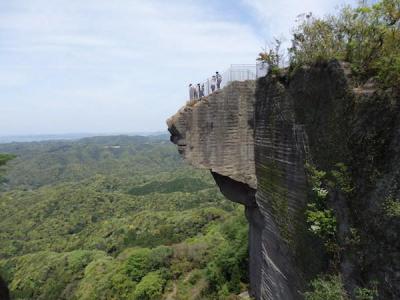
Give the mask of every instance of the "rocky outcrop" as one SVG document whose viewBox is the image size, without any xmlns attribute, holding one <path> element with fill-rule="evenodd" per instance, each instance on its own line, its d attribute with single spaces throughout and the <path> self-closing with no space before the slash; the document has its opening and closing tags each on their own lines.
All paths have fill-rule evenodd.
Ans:
<svg viewBox="0 0 400 300">
<path fill-rule="evenodd" d="M 255 81 L 246 81 L 242 82 L 233 82 L 223 89 L 215 92 L 207 97 L 184 107 L 166 122 L 171 133 L 171 141 L 178 145 L 178 149 L 187 161 L 195 167 L 209 169 L 214 172 L 246 184 L 255 190 L 257 184 L 255 175 L 253 130 L 254 120 L 254 103 Z"/>
<path fill-rule="evenodd" d="M 381 91 L 370 81 L 364 86 L 355 86 L 349 68 L 343 63 L 332 61 L 301 68 L 290 73 L 270 74 L 258 80 L 254 91 L 255 82 L 235 82 L 192 106 L 186 106 L 168 121 L 171 138 L 187 161 L 197 167 L 210 169 L 223 194 L 231 200 L 245 205 L 250 227 L 249 237 L 250 263 L 250 293 L 257 299 L 301 299 L 310 280 L 333 269 L 341 273 L 348 293 L 352 295 L 356 287 L 369 287 L 377 282 L 380 299 L 400 299 L 400 218 L 399 212 L 400 184 L 400 104 L 398 95 L 391 90 Z M 306 163 L 325 174 L 326 206 L 333 211 L 337 222 L 334 255 L 324 247 L 323 240 L 310 232 L 305 213 L 312 191 Z"/>
</svg>

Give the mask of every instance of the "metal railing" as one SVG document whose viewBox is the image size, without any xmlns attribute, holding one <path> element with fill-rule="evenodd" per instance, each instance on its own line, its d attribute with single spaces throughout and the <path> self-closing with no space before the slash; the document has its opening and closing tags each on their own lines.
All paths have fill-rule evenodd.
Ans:
<svg viewBox="0 0 400 300">
<path fill-rule="evenodd" d="M 268 68 L 266 64 L 267 63 L 259 62 L 256 64 L 233 64 L 224 72 L 220 74 L 221 78 L 221 82 L 219 83 L 215 75 L 198 84 L 193 84 L 193 88 L 192 91 L 189 87 L 189 92 L 190 100 L 195 100 L 209 95 L 218 90 L 223 88 L 229 84 L 230 82 L 237 81 L 255 80 L 260 77 L 265 76 L 267 73 Z"/>
</svg>

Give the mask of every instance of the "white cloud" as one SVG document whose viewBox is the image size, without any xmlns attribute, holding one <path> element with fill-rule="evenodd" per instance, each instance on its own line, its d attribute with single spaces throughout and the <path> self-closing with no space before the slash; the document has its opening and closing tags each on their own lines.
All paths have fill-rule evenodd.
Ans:
<svg viewBox="0 0 400 300">
<path fill-rule="evenodd" d="M 217 70 L 221 70 L 233 63 L 252 63 L 264 42 L 277 33 L 288 31 L 297 13 L 317 8 L 317 12 L 331 9 L 332 2 L 312 0 L 301 2 L 285 0 L 278 2 L 267 0 L 243 0 L 259 22 L 260 26 L 256 28 L 251 20 L 228 18 L 220 8 L 224 5 L 234 5 L 232 1 L 223 0 L 224 4 L 218 3 L 219 10 L 213 9 L 213 2 L 174 0 L 169 1 L 157 0 L 84 0 L 14 0 L 0 3 L 0 64 L 2 68 L 0 75 L 1 110 L 11 112 L 0 118 L 0 134 L 39 132 L 82 131 L 140 131 L 159 130 L 164 128 L 164 120 L 178 109 L 186 100 L 186 87 L 188 82 L 198 82 Z"/>
<path fill-rule="evenodd" d="M 321 17 L 334 13 L 336 9 L 341 7 L 344 5 L 353 5 L 358 1 L 354 0 L 301 0 L 303 1 L 285 0 L 276 1 L 272 0 L 242 0 L 247 6 L 251 8 L 263 28 L 262 32 L 266 39 L 266 42 L 271 42 L 274 37 L 282 39 L 283 38 L 287 43 L 290 39 L 290 35 L 291 31 L 295 25 L 295 21 L 298 16 L 302 14 L 311 12 L 315 15 Z"/>
</svg>

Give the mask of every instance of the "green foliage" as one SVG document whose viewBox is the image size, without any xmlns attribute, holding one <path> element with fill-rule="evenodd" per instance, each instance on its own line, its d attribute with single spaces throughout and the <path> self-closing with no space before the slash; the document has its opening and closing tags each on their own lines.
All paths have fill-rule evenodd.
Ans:
<svg viewBox="0 0 400 300">
<path fill-rule="evenodd" d="M 306 168 L 308 177 L 309 184 L 311 185 L 311 189 L 309 197 L 309 202 L 307 205 L 306 216 L 310 231 L 315 234 L 323 240 L 327 248 L 331 248 L 332 244 L 335 240 L 337 223 L 336 218 L 333 211 L 327 207 L 326 199 L 328 195 L 328 190 L 324 188 L 324 181 L 327 175 L 325 171 L 320 171 L 310 164 L 306 164 Z"/>
<path fill-rule="evenodd" d="M 227 241 L 221 244 L 215 251 L 213 258 L 207 265 L 206 272 L 206 276 L 209 282 L 211 291 L 226 290 L 230 293 L 236 293 L 240 292 L 240 282 L 247 281 L 247 259 L 248 255 L 247 250 L 247 238 L 246 227 L 242 218 L 236 217 L 222 225 L 222 233 Z"/>
<path fill-rule="evenodd" d="M 383 85 L 395 87 L 400 80 L 400 50 L 398 46 L 400 42 L 400 31 L 398 26 L 400 17 L 400 0 L 382 0 L 371 6 L 362 5 L 355 9 L 348 7 L 343 8 L 337 16 L 329 16 L 322 19 L 315 17 L 310 13 L 298 20 L 298 25 L 294 32 L 292 46 L 289 50 L 291 57 L 291 68 L 305 64 L 311 64 L 321 60 L 338 59 L 350 62 L 355 75 L 362 81 L 375 75 Z"/>
<path fill-rule="evenodd" d="M 78 250 L 67 253 L 57 253 L 44 251 L 17 257 L 7 261 L 1 261 L 0 266 L 0 272 L 10 283 L 9 287 L 12 293 L 13 299 L 57 299 L 64 294 L 64 299 L 72 296 L 67 290 L 72 288 L 72 284 L 78 281 L 83 275 L 86 266 L 92 261 L 104 257 L 103 253 L 95 251 L 90 251 Z"/>
<path fill-rule="evenodd" d="M 198 270 L 194 270 L 190 275 L 189 279 L 189 283 L 193 285 L 197 282 L 204 276 L 202 271 Z"/>
<path fill-rule="evenodd" d="M 343 192 L 347 194 L 351 193 L 354 189 L 354 187 L 352 183 L 351 177 L 349 173 L 348 167 L 343 163 L 338 163 L 335 165 L 335 169 L 330 172 L 331 175 L 334 179 L 334 185 L 340 189 Z"/>
<path fill-rule="evenodd" d="M 153 271 L 160 269 L 164 267 L 169 267 L 171 258 L 173 254 L 173 252 L 171 248 L 164 246 L 160 246 L 153 249 L 143 248 L 139 248 L 134 250 L 130 252 L 130 255 L 126 262 L 125 267 L 126 272 L 130 278 L 134 281 L 140 281 L 148 272 Z"/>
<path fill-rule="evenodd" d="M 378 298 L 378 293 L 376 285 L 374 285 L 371 289 L 367 288 L 361 288 L 359 287 L 355 289 L 355 299 L 358 300 L 372 300 L 376 299 L 377 296 Z"/>
<path fill-rule="evenodd" d="M 310 287 L 311 291 L 306 292 L 304 295 L 306 300 L 345 300 L 349 299 L 344 289 L 342 281 L 339 276 L 329 276 L 325 277 L 320 277 L 314 280 L 310 283 Z"/>
<path fill-rule="evenodd" d="M 400 201 L 396 200 L 391 196 L 387 198 L 383 205 L 384 211 L 386 216 L 393 218 L 396 217 L 400 217 Z"/>
<path fill-rule="evenodd" d="M 15 155 L 9 154 L 1 154 L 0 152 L 0 183 L 2 183 L 4 179 L 2 176 L 3 171 L 4 171 L 2 167 L 9 161 L 15 158 Z"/>
<path fill-rule="evenodd" d="M 335 215 L 331 209 L 327 209 L 321 210 L 317 208 L 316 204 L 312 203 L 313 204 L 308 204 L 307 213 L 306 211 L 307 217 L 307 221 L 310 225 L 310 229 L 313 233 L 317 235 L 326 241 L 334 237 L 336 232 L 337 225 Z"/>
<path fill-rule="evenodd" d="M 196 192 L 207 188 L 211 188 L 213 186 L 208 182 L 196 178 L 179 177 L 169 181 L 160 182 L 154 181 L 140 186 L 136 186 L 129 189 L 128 193 L 134 195 L 144 195 L 155 192 L 160 193 L 185 192 Z"/>
<path fill-rule="evenodd" d="M 313 188 L 320 188 L 322 184 L 322 180 L 325 178 L 326 174 L 327 173 L 321 170 L 317 170 L 312 164 L 308 163 L 306 163 L 305 168 L 307 172 L 308 178 L 308 180 L 310 184 Z M 326 194 L 325 196 L 322 198 L 325 198 Z"/>
<path fill-rule="evenodd" d="M 9 161 L 15 158 L 15 155 L 9 154 L 0 154 L 0 166 L 3 166 L 4 165 Z"/>
<path fill-rule="evenodd" d="M 31 189 L 53 184 L 69 182 L 78 182 L 99 175 L 107 176 L 112 175 L 120 180 L 118 189 L 128 190 L 132 188 L 154 182 L 163 182 L 175 179 L 170 177 L 170 171 L 181 177 L 192 169 L 193 175 L 188 178 L 199 178 L 202 182 L 211 183 L 204 172 L 199 172 L 185 165 L 177 154 L 176 147 L 169 142 L 166 137 L 141 137 L 115 136 L 113 137 L 96 137 L 82 139 L 74 142 L 66 141 L 50 141 L 27 143 L 20 143 L 0 144 L 0 152 L 12 153 L 17 156 L 12 162 L 10 169 L 7 173 L 8 184 L 10 188 L 22 188 Z M 117 187 L 112 185 L 110 187 Z"/>
<path fill-rule="evenodd" d="M 155 270 L 159 269 L 163 267 L 169 267 L 173 253 L 173 250 L 169 247 L 164 246 L 160 246 L 153 249 L 152 250 L 150 254 L 149 260 L 151 269 Z"/>
<path fill-rule="evenodd" d="M 346 292 L 344 288 L 343 283 L 341 276 L 337 275 L 328 275 L 326 276 L 321 276 L 311 281 L 310 286 L 310 291 L 307 291 L 304 295 L 306 300 L 347 300 L 351 299 Z M 378 295 L 377 286 L 376 282 L 371 282 L 371 288 L 363 288 L 359 287 L 355 288 L 354 293 L 354 299 L 359 300 L 374 300 Z"/>
<path fill-rule="evenodd" d="M 150 256 L 151 250 L 146 248 L 139 248 L 132 253 L 126 264 L 126 271 L 127 273 L 133 281 L 139 281 L 151 270 L 150 261 Z"/>
<path fill-rule="evenodd" d="M 266 62 L 269 68 L 269 72 L 274 73 L 278 73 L 280 65 L 281 65 L 282 55 L 280 52 L 281 45 L 282 43 L 279 39 L 275 39 L 274 42 L 274 46 L 268 49 L 266 48 L 260 53 L 257 59 L 257 61 Z"/>
<path fill-rule="evenodd" d="M 160 299 L 162 295 L 163 290 L 165 283 L 165 281 L 159 273 L 155 272 L 150 272 L 144 277 L 143 278 L 137 286 L 134 293 L 134 299 L 141 300 L 153 300 Z"/>
<path fill-rule="evenodd" d="M 92 261 L 85 269 L 83 278 L 79 281 L 77 281 L 76 289 L 71 289 L 70 293 L 72 294 L 68 299 L 90 300 L 91 299 L 115 299 L 127 300 L 132 299 L 136 286 L 136 282 L 132 281 L 125 273 L 123 267 L 124 259 L 114 259 L 104 254 L 104 256 Z"/>
<path fill-rule="evenodd" d="M 171 293 L 176 285 L 175 295 L 171 299 L 188 299 L 194 295 L 211 300 L 228 287 L 229 293 L 241 291 L 247 281 L 247 225 L 243 210 L 220 194 L 209 172 L 195 170 L 182 164 L 174 146 L 164 139 L 125 137 L 102 137 L 69 142 L 53 142 L 0 144 L 0 151 L 18 154 L 6 174 L 8 184 L 0 195 L 0 274 L 8 283 L 13 299 L 70 299 L 74 300 L 109 299 L 157 299 Z M 209 262 L 214 262 L 220 271 L 224 271 L 220 285 L 211 291 L 206 274 Z M 232 259 L 224 258 L 223 255 L 232 255 Z"/>
</svg>

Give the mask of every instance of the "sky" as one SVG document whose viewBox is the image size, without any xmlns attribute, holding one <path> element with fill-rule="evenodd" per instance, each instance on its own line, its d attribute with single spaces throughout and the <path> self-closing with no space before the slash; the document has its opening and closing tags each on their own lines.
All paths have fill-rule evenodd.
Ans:
<svg viewBox="0 0 400 300">
<path fill-rule="evenodd" d="M 124 133 L 166 131 L 165 120 L 179 109 L 188 99 L 188 84 L 202 81 L 216 71 L 224 71 L 231 64 L 253 64 L 259 52 L 276 37 L 289 41 L 290 33 L 297 15 L 310 11 L 319 16 L 335 12 L 335 8 L 348 4 L 354 5 L 357 0 L 225 0 L 205 1 L 173 0 L 1 0 L 0 5 L 0 136 L 39 134 L 92 133 Z"/>
</svg>

